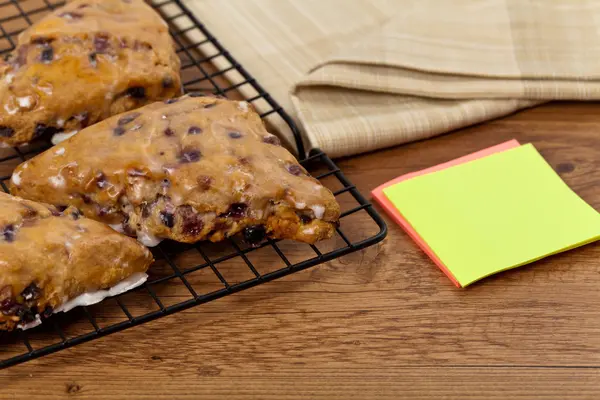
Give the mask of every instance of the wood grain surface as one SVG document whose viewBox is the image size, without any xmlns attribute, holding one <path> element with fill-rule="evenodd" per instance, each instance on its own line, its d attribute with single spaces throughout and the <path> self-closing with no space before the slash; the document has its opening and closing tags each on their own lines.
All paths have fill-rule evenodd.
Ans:
<svg viewBox="0 0 600 400">
<path fill-rule="evenodd" d="M 120 333 L 0 372 L 0 399 L 27 398 L 163 399 L 200 398 L 255 399 L 424 399 L 507 398 L 598 399 L 600 383 L 600 245 L 594 244 L 486 279 L 465 290 L 456 289 L 399 228 L 387 219 L 391 231 L 381 244 L 292 276 Z M 600 108 L 599 104 L 553 103 L 509 117 L 426 141 L 339 161 L 339 165 L 363 193 L 398 175 L 436 164 L 512 138 L 533 143 L 569 185 L 595 208 L 600 210 Z M 174 285 L 169 295 L 175 301 L 187 298 L 183 285 Z M 228 271 L 235 280 L 236 269 Z M 359 221 L 353 229 L 363 229 Z"/>
<path fill-rule="evenodd" d="M 200 399 L 508 399 L 598 399 L 600 387 L 600 245 L 594 244 L 492 277 L 463 290 L 457 289 L 388 217 L 389 237 L 378 245 L 288 277 L 119 333 L 14 367 L 0 371 L 0 399 Z M 571 187 L 600 211 L 600 104 L 588 103 L 552 103 L 505 118 L 425 141 L 338 161 L 341 168 L 364 195 L 380 184 L 402 174 L 428 167 L 513 138 L 534 144 Z M 166 284 L 160 294 L 168 305 L 191 298 L 182 284 Z M 359 238 L 376 232 L 370 219 L 359 215 L 344 229 Z M 235 260 L 222 267 L 231 282 L 247 279 L 248 269 Z M 257 252 L 251 262 L 269 271 L 281 260 L 274 254 Z M 123 320 L 116 309 L 102 304 L 97 322 L 101 325 Z M 199 273 L 189 279 L 195 288 L 219 287 L 212 277 Z M 128 306 L 144 313 L 153 305 L 133 296 Z M 198 256 L 185 253 L 177 262 L 195 264 Z M 306 255 L 290 245 L 286 253 L 301 260 Z M 342 207 L 351 207 L 352 199 L 341 197 Z M 153 273 L 159 275 L 165 266 L 158 264 Z M 30 6 L 42 1 L 30 0 L 21 3 Z M 2 164 L 1 176 L 12 167 Z"/>
</svg>

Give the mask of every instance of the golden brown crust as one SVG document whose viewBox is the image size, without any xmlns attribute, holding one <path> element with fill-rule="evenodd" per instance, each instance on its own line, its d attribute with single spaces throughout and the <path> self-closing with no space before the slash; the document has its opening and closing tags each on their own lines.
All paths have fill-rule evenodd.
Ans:
<svg viewBox="0 0 600 400">
<path fill-rule="evenodd" d="M 42 19 L 20 35 L 18 45 L 7 62 L 0 61 L 0 145 L 18 145 L 26 143 L 38 136 L 62 131 L 73 132 L 113 115 L 159 100 L 177 96 L 181 93 L 181 83 L 179 75 L 180 61 L 174 50 L 166 23 L 142 0 L 75 0 Z"/>
<path fill-rule="evenodd" d="M 216 242 L 243 230 L 250 243 L 260 241 L 265 234 L 275 238 L 286 238 L 312 243 L 332 236 L 340 213 L 339 206 L 331 192 L 310 176 L 291 154 L 279 144 L 277 138 L 266 131 L 263 122 L 247 103 L 207 97 L 184 96 L 176 100 L 152 104 L 129 113 L 113 117 L 82 131 L 70 139 L 23 164 L 16 169 L 11 184 L 11 193 L 25 198 L 41 200 L 57 205 L 75 205 L 89 217 L 111 224 L 122 224 L 125 232 L 137 236 L 150 246 L 153 238 L 167 238 L 187 243 L 208 239 Z"/>
<path fill-rule="evenodd" d="M 98 222 L 85 218 L 74 208 L 69 208 L 61 213 L 54 207 L 25 200 L 0 192 L 0 330 L 12 330 L 19 324 L 29 323 L 36 319 L 36 315 L 47 316 L 66 301 L 83 293 L 111 287 L 136 272 L 145 272 L 153 260 L 151 253 L 134 240 L 118 233 Z"/>
</svg>

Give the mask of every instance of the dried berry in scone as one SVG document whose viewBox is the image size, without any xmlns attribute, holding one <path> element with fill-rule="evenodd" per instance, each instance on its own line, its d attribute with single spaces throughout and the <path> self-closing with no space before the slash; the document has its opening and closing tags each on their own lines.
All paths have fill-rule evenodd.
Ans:
<svg viewBox="0 0 600 400">
<path fill-rule="evenodd" d="M 289 151 L 280 146 L 276 136 L 269 134 L 257 113 L 246 103 L 215 98 L 186 95 L 174 101 L 155 103 L 139 109 L 113 117 L 83 130 L 77 135 L 19 166 L 12 175 L 11 192 L 25 198 L 42 200 L 58 205 L 72 205 L 81 209 L 86 216 L 105 222 L 151 246 L 164 238 L 189 243 L 207 239 L 217 241 L 242 231 L 247 241 L 256 245 L 266 237 L 285 238 L 311 243 L 333 236 L 340 213 L 339 206 L 331 192 L 308 174 Z"/>
<path fill-rule="evenodd" d="M 0 146 L 12 146 L 26 143 L 40 136 L 54 135 L 59 140 L 110 116 L 159 100 L 181 95 L 181 83 L 179 75 L 180 61 L 176 53 L 166 24 L 157 13 L 142 0 L 74 0 L 37 22 L 19 36 L 17 47 L 6 61 L 0 60 Z"/>
<path fill-rule="evenodd" d="M 153 260 L 151 253 L 143 246 L 133 239 L 118 233 L 101 223 L 84 217 L 72 206 L 61 212 L 56 207 L 22 199 L 0 192 L 0 330 L 25 329 L 38 324 L 55 312 L 66 311 L 74 306 L 94 303 L 109 295 L 114 295 L 144 282 L 147 277 L 145 272 Z"/>
</svg>

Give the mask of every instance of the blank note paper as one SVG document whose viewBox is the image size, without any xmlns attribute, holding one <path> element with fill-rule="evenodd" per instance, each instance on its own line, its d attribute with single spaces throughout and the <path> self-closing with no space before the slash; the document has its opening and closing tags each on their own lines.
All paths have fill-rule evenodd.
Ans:
<svg viewBox="0 0 600 400">
<path fill-rule="evenodd" d="M 529 263 L 538 259 L 600 239 L 600 215 L 573 192 L 550 167 L 531 144 L 499 152 L 485 157 L 399 182 L 384 188 L 383 193 L 438 259 L 454 281 L 463 287 L 492 274 Z"/>
<path fill-rule="evenodd" d="M 447 276 L 456 286 L 460 287 L 460 285 L 452 273 L 447 269 L 445 265 L 436 255 L 427 244 L 412 227 L 409 223 L 388 199 L 383 192 L 384 189 L 394 184 L 422 175 L 434 172 L 464 163 L 472 161 L 502 151 L 520 146 L 519 142 L 515 139 L 470 154 L 426 169 L 406 174 L 396 178 L 376 188 L 372 191 L 373 198 L 379 203 L 392 219 L 398 223 L 415 242 Z"/>
</svg>

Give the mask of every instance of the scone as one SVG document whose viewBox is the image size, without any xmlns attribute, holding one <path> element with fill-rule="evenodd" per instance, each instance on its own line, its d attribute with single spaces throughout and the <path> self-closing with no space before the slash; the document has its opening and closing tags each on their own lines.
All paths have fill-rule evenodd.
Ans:
<svg viewBox="0 0 600 400">
<path fill-rule="evenodd" d="M 111 116 L 159 100 L 179 96 L 181 92 L 181 83 L 179 75 L 180 61 L 175 51 L 166 23 L 142 0 L 74 0 L 39 21 L 19 35 L 17 46 L 7 61 L 0 61 L 0 146 L 14 146 L 26 143 L 39 136 L 59 133 L 56 139 L 68 136 L 87 126 Z"/>
<path fill-rule="evenodd" d="M 258 243 L 266 236 L 291 239 L 311 243 L 333 236 L 340 213 L 339 206 L 331 192 L 308 174 L 291 153 L 281 146 L 277 137 L 268 133 L 261 119 L 248 103 L 192 95 L 152 104 L 131 112 L 113 117 L 83 130 L 77 135 L 22 164 L 14 172 L 11 182 L 11 193 L 25 198 L 43 201 L 59 206 L 77 206 L 87 216 L 109 224 L 151 246 L 165 238 L 188 243 L 204 240 L 218 241 L 244 230 L 245 239 L 251 243 Z"/>
<path fill-rule="evenodd" d="M 38 324 L 45 318 L 56 312 L 67 311 L 74 306 L 98 302 L 107 296 L 117 294 L 144 282 L 147 277 L 145 273 L 153 259 L 149 251 L 133 239 L 120 234 L 100 223 L 83 217 L 75 208 L 68 208 L 62 212 L 51 206 L 21 199 L 0 192 L 0 330 L 25 329 Z"/>
</svg>

